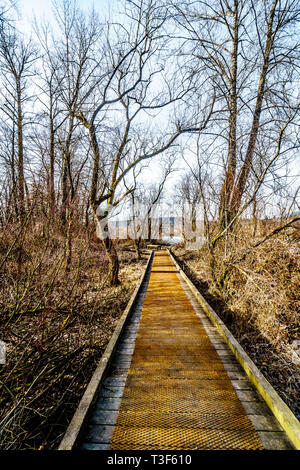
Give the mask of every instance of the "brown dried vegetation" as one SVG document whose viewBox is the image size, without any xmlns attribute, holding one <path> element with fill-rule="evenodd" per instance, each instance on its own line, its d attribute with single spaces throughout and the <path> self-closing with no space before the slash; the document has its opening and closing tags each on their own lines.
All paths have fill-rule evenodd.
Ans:
<svg viewBox="0 0 300 470">
<path fill-rule="evenodd" d="M 72 266 L 65 269 L 64 238 L 58 232 L 45 235 L 31 227 L 22 236 L 11 251 L 1 270 L 0 276 L 1 298 L 1 339 L 5 340 L 7 347 L 7 364 L 0 369 L 0 432 L 2 449 L 53 449 L 57 447 L 80 399 L 126 305 L 143 268 L 145 257 L 137 263 L 133 253 L 119 246 L 121 284 L 113 289 L 107 282 L 107 262 L 102 244 L 92 232 L 78 230 L 73 242 Z M 15 227 L 11 226 L 2 234 L 0 246 L 2 260 L 15 239 Z"/>
<path fill-rule="evenodd" d="M 213 290 L 210 275 L 207 247 L 203 246 L 200 251 L 186 251 L 182 245 L 177 245 L 174 251 L 186 272 L 190 275 L 198 288 L 225 323 L 261 371 L 296 415 L 300 416 L 299 394 L 300 386 L 300 352 L 297 345 L 299 339 L 300 321 L 300 250 L 295 228 L 291 228 L 256 248 L 243 260 L 231 265 L 226 287 L 227 294 L 221 297 Z M 245 229 L 240 231 L 235 247 L 235 258 L 240 259 L 251 242 L 250 230 Z M 220 243 L 216 251 L 216 259 L 219 265 L 224 265 L 224 244 Z"/>
</svg>

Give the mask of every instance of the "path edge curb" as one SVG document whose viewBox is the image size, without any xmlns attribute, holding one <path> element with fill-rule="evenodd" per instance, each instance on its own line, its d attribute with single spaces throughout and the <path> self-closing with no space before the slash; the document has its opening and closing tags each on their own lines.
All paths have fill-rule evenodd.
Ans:
<svg viewBox="0 0 300 470">
<path fill-rule="evenodd" d="M 74 449 L 87 418 L 88 413 L 97 399 L 107 370 L 116 348 L 119 338 L 122 333 L 126 323 L 129 317 L 141 288 L 153 258 L 153 251 L 151 251 L 145 269 L 122 315 L 119 320 L 111 338 L 89 383 L 70 422 L 58 448 L 58 450 L 70 450 Z"/>
</svg>

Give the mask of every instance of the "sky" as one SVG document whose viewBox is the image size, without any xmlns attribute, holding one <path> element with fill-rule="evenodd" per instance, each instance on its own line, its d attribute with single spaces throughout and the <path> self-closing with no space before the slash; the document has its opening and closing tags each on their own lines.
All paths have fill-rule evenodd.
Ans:
<svg viewBox="0 0 300 470">
<path fill-rule="evenodd" d="M 19 0 L 19 5 L 20 15 L 22 19 L 20 22 L 25 28 L 29 33 L 31 28 L 30 26 L 33 16 L 42 17 L 44 16 L 47 20 L 51 21 L 52 11 L 52 0 Z M 83 9 L 88 9 L 94 5 L 96 10 L 104 14 L 104 16 L 108 15 L 111 8 L 118 5 L 116 0 L 77 0 L 78 6 Z"/>
</svg>

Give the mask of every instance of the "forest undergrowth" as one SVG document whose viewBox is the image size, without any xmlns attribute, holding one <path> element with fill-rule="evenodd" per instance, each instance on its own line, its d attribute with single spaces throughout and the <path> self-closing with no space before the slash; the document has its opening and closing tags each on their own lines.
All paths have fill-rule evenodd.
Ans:
<svg viewBox="0 0 300 470">
<path fill-rule="evenodd" d="M 108 268 L 104 250 L 94 231 L 78 230 L 74 234 L 71 266 L 65 267 L 64 238 L 57 230 L 47 233 L 34 227 L 28 228 L 16 242 L 16 228 L 12 225 L 1 234 L 0 247 L 1 264 L 0 283 L 1 340 L 5 341 L 7 349 L 7 363 L 0 367 L 0 447 L 5 450 L 28 449 L 57 449 L 62 436 L 97 365 L 142 272 L 146 259 L 145 255 L 138 263 L 133 253 L 127 250 L 126 245 L 117 247 L 120 260 L 120 286 L 110 287 L 107 281 Z"/>
<path fill-rule="evenodd" d="M 199 290 L 221 318 L 267 379 L 299 419 L 300 417 L 300 273 L 300 264 L 299 229 L 292 228 L 265 242 L 253 250 L 246 258 L 231 266 L 230 273 L 227 282 L 226 294 L 221 296 L 214 291 L 211 275 L 208 250 L 206 245 L 199 250 L 185 250 L 183 244 L 179 244 L 174 247 L 173 251 L 183 268 L 190 276 Z M 240 259 L 253 241 L 249 231 L 245 230 L 239 233 L 235 248 L 235 258 Z M 216 264 L 224 264 L 224 245 L 220 244 L 215 254 L 216 258 Z"/>
</svg>

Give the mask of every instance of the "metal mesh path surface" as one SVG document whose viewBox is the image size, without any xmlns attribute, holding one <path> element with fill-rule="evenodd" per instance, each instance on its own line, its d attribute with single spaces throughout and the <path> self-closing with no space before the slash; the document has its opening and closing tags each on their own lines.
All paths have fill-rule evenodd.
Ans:
<svg viewBox="0 0 300 470">
<path fill-rule="evenodd" d="M 232 449 L 257 450 L 263 448 L 258 436 L 239 399 L 216 351 L 211 343 L 203 326 L 184 290 L 168 255 L 164 250 L 155 254 L 134 351 L 110 445 L 113 450 L 144 450 L 199 449 L 203 450 Z"/>
</svg>

